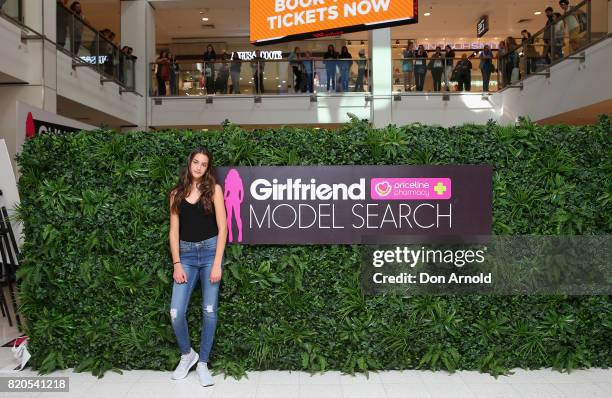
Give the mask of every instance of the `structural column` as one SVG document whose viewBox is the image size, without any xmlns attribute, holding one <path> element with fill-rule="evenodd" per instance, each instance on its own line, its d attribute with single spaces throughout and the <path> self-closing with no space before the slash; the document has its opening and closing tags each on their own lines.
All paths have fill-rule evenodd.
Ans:
<svg viewBox="0 0 612 398">
<path fill-rule="evenodd" d="M 133 48 L 133 53 L 137 58 L 135 66 L 135 88 L 136 92 L 142 95 L 139 102 L 139 121 L 138 125 L 135 129 L 140 130 L 144 130 L 148 129 L 148 108 L 148 95 L 150 82 L 149 75 L 150 71 L 149 64 L 155 60 L 155 50 L 156 46 L 155 29 L 155 15 L 153 7 L 150 5 L 148 0 L 121 0 L 121 36 L 122 44 Z"/>
<path fill-rule="evenodd" d="M 16 48 L 8 44 L 5 52 L 11 52 L 3 55 L 9 58 L 14 57 L 24 57 L 28 59 L 21 78 L 23 84 L 0 85 L 0 138 L 5 139 L 10 159 L 16 175 L 19 175 L 14 157 L 21 150 L 25 137 L 25 131 L 17 131 L 17 101 L 22 102 L 49 112 L 56 113 L 57 95 L 57 55 L 55 46 L 56 32 L 56 0 L 49 0 L 27 1 L 23 0 L 23 10 L 24 24 L 31 29 L 47 38 L 47 40 L 36 37 L 35 33 L 27 29 L 23 29 L 23 35 L 30 37 Z"/>
<path fill-rule="evenodd" d="M 391 123 L 392 119 L 392 73 L 391 32 L 391 28 L 384 28 L 369 31 L 369 52 L 371 75 L 369 81 L 373 98 L 371 105 L 371 122 L 376 127 L 384 127 Z"/>
</svg>

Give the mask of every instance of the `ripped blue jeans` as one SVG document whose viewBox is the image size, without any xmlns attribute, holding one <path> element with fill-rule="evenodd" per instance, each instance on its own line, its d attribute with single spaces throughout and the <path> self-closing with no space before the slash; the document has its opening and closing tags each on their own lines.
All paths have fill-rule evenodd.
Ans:
<svg viewBox="0 0 612 398">
<path fill-rule="evenodd" d="M 202 306 L 203 316 L 199 357 L 199 362 L 208 362 L 210 353 L 213 343 L 217 320 L 218 297 L 220 282 L 212 284 L 209 279 L 216 251 L 217 235 L 206 240 L 195 242 L 180 241 L 180 260 L 187 279 L 186 283 L 179 284 L 174 282 L 173 287 L 170 313 L 173 328 L 182 355 L 190 352 L 191 346 L 187 322 L 186 313 L 191 295 L 199 279 L 201 283 L 202 293 Z"/>
</svg>

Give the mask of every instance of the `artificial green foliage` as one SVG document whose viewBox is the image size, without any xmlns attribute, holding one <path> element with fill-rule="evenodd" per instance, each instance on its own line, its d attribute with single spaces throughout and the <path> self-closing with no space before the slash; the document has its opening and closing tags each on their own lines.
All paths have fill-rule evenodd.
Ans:
<svg viewBox="0 0 612 398">
<path fill-rule="evenodd" d="M 23 260 L 19 271 L 21 310 L 26 319 L 33 365 L 43 373 L 66 366 L 101 374 L 110 369 L 172 369 L 180 356 L 168 316 L 173 274 L 167 242 L 168 226 L 166 194 L 177 179 L 179 168 L 192 148 L 205 145 L 214 153 L 216 165 L 359 165 L 490 164 L 494 166 L 493 230 L 497 234 L 607 234 L 611 233 L 612 196 L 611 131 L 608 117 L 595 126 L 539 126 L 524 121 L 518 126 L 471 125 L 449 128 L 419 125 L 375 129 L 358 119 L 336 131 L 286 127 L 270 131 L 246 132 L 230 123 L 213 132 L 176 131 L 137 133 L 99 131 L 60 135 L 43 134 L 27 141 L 19 158 L 21 206 L 17 210 L 25 225 Z M 231 246 L 227 248 L 216 339 L 211 360 L 214 368 L 236 376 L 249 369 L 340 370 L 351 373 L 383 369 L 476 369 L 498 375 L 514 367 L 528 368 L 553 367 L 562 370 L 611 364 L 612 308 L 610 297 L 526 296 L 477 296 L 435 297 L 363 296 L 359 287 L 360 252 L 358 246 Z M 195 290 L 188 315 L 193 345 L 198 348 L 201 316 L 199 288 Z"/>
</svg>

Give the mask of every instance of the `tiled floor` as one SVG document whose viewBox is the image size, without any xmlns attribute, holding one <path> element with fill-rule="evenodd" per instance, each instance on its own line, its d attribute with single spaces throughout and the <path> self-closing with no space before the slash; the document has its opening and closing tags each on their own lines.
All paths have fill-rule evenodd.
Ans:
<svg viewBox="0 0 612 398">
<path fill-rule="evenodd" d="M 371 372 L 368 378 L 362 375 L 352 376 L 333 371 L 313 375 L 303 372 L 274 371 L 252 372 L 240 380 L 215 376 L 215 385 L 211 387 L 201 387 L 193 370 L 185 380 L 174 381 L 170 379 L 171 372 L 150 371 L 146 370 L 125 372 L 121 375 L 113 372 L 109 372 L 100 380 L 87 373 L 74 373 L 71 369 L 55 372 L 48 376 L 68 376 L 70 381 L 70 393 L 0 393 L 0 397 L 53 397 L 164 398 L 198 397 L 241 398 L 472 398 L 612 398 L 612 369 L 594 369 L 573 371 L 570 375 L 548 369 L 528 371 L 516 368 L 513 375 L 494 378 L 489 375 L 471 371 L 461 371 L 454 373 L 409 370 L 397 371 Z M 19 335 L 14 328 L 9 328 L 5 321 L 0 318 L 0 342 L 4 343 Z M 10 348 L 0 348 L 0 369 L 12 369 L 12 354 Z M 0 372 L 0 376 L 38 376 L 30 368 L 18 373 Z"/>
<path fill-rule="evenodd" d="M 444 372 L 418 371 L 390 371 L 370 373 L 370 377 L 343 375 L 335 371 L 312 375 L 304 372 L 269 371 L 248 373 L 248 379 L 236 380 L 232 378 L 224 379 L 222 375 L 215 376 L 215 387 L 200 387 L 194 370 L 183 380 L 175 381 L 170 379 L 170 372 L 146 371 L 130 371 L 120 375 L 109 371 L 101 380 L 87 373 L 74 373 L 70 370 L 56 371 L 49 376 L 68 376 L 70 381 L 70 393 L 0 393 L 0 397 L 34 396 L 43 397 L 98 397 L 119 398 L 123 397 L 146 398 L 214 397 L 225 398 L 427 398 L 462 398 L 466 397 L 501 398 L 548 398 L 607 398 L 612 397 L 612 370 L 596 369 L 574 371 L 569 375 L 549 370 L 526 371 L 517 369 L 514 375 L 496 378 L 471 371 L 462 371 L 451 374 Z M 18 376 L 36 376 L 36 372 L 26 369 Z M 5 351 L 1 353 L 0 366 L 6 361 Z M 0 373 L 0 376 L 12 376 L 16 373 Z"/>
</svg>

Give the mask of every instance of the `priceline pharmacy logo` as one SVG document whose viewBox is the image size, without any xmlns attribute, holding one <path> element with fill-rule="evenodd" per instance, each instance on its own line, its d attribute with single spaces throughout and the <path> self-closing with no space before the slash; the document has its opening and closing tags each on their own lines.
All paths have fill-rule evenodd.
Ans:
<svg viewBox="0 0 612 398">
<path fill-rule="evenodd" d="M 377 200 L 442 200 L 451 198 L 451 178 L 371 178 L 371 198 Z"/>
</svg>

